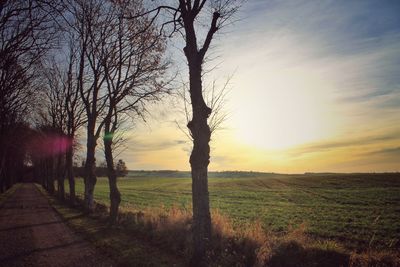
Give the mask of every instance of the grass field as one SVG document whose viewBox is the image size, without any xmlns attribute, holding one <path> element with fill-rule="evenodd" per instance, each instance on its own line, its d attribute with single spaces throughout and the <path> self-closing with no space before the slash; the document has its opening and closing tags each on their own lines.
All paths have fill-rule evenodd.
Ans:
<svg viewBox="0 0 400 267">
<path fill-rule="evenodd" d="M 218 209 L 224 214 L 232 218 L 235 226 L 241 226 L 251 221 L 260 220 L 266 230 L 272 230 L 276 232 L 286 231 L 290 225 L 295 226 L 305 222 L 307 229 L 307 233 L 316 238 L 333 239 L 352 249 L 363 248 L 396 249 L 400 247 L 400 174 L 322 174 L 288 175 L 253 173 L 219 173 L 210 175 L 209 186 L 211 205 L 213 209 Z M 122 206 L 128 206 L 140 209 L 164 206 L 168 208 L 172 205 L 184 208 L 190 208 L 191 198 L 191 181 L 188 173 L 138 172 L 130 172 L 129 177 L 119 179 L 119 187 L 122 194 Z M 95 200 L 108 204 L 108 183 L 106 178 L 99 178 L 95 190 Z M 77 194 L 83 194 L 83 179 L 77 179 Z"/>
</svg>

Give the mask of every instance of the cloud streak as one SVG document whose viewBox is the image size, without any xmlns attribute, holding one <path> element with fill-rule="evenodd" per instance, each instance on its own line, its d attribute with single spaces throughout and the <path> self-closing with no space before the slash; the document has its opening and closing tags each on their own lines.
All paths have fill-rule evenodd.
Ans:
<svg viewBox="0 0 400 267">
<path fill-rule="evenodd" d="M 184 140 L 148 140 L 138 139 L 134 139 L 129 141 L 129 147 L 137 153 L 148 152 L 154 152 L 163 150 L 167 150 L 179 146 L 184 145 L 188 142 Z"/>
<path fill-rule="evenodd" d="M 396 158 L 400 159 L 400 147 L 397 147 L 393 148 L 388 148 L 379 150 L 366 153 L 366 155 L 380 155 L 392 157 L 393 156 L 398 157 Z M 400 163 L 400 160 L 399 161 Z"/>
<path fill-rule="evenodd" d="M 395 170 L 400 140 L 400 30 L 400 1 L 356 1 L 334 0 L 312 1 L 279 1 L 249 0 L 243 7 L 240 15 L 243 19 L 217 41 L 222 63 L 217 71 L 213 72 L 215 77 L 223 77 L 235 73 L 232 83 L 233 87 L 229 98 L 231 114 L 226 126 L 236 138 L 217 138 L 213 144 L 216 148 L 212 155 L 212 167 L 218 170 L 235 169 L 247 169 L 282 172 L 325 170 L 329 171 L 364 170 Z M 133 160 L 131 165 L 139 168 L 188 169 L 188 156 L 191 144 L 180 138 L 179 130 L 172 124 L 158 124 L 150 134 L 148 129 L 139 130 L 130 143 L 130 151 L 125 154 Z M 159 118 L 175 117 L 170 108 L 162 108 L 167 111 Z M 161 130 L 161 125 L 169 130 Z"/>
<path fill-rule="evenodd" d="M 331 141 L 320 142 L 309 144 L 304 145 L 298 148 L 291 149 L 289 153 L 293 156 L 296 157 L 311 153 L 317 153 L 339 149 L 353 147 L 359 147 L 371 145 L 379 143 L 384 143 L 390 141 L 400 141 L 400 131 L 396 132 L 388 133 L 372 136 L 352 137 L 350 138 Z"/>
</svg>

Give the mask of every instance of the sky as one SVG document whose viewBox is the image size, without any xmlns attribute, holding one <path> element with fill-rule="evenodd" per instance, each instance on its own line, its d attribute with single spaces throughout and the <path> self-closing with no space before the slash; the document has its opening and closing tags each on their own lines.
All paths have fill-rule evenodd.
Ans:
<svg viewBox="0 0 400 267">
<path fill-rule="evenodd" d="M 211 144 L 211 160 L 209 171 L 242 170 L 288 173 L 319 172 L 371 172 L 400 171 L 400 2 L 387 0 L 363 1 L 328 0 L 324 1 L 284 1 L 248 0 L 236 16 L 235 23 L 225 28 L 214 41 L 211 53 L 212 60 L 205 67 L 213 70 L 205 76 L 204 86 L 210 88 L 210 83 L 215 80 L 219 89 L 231 77 L 224 110 L 229 115 L 222 128 L 213 134 Z M 139 123 L 125 134 L 128 138 L 127 149 L 120 155 L 126 162 L 129 169 L 152 169 L 189 170 L 190 141 L 178 127 L 176 121 L 184 128 L 181 104 L 172 98 L 156 105 L 146 123 Z M 185 74 L 184 58 L 180 41 L 173 46 L 179 52 L 173 52 L 175 65 Z"/>
</svg>

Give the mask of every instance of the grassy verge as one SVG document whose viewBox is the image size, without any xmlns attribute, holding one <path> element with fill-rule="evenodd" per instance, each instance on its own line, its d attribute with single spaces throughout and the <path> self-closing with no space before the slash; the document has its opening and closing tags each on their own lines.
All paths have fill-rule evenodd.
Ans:
<svg viewBox="0 0 400 267">
<path fill-rule="evenodd" d="M 162 207 L 139 210 L 126 207 L 122 208 L 116 227 L 108 228 L 106 222 L 108 207 L 98 203 L 95 213 L 88 216 L 78 209 L 68 208 L 49 196 L 51 203 L 68 224 L 79 233 L 83 235 L 97 247 L 118 261 L 119 266 L 177 266 L 188 265 L 191 253 L 191 211 L 173 206 L 169 208 Z M 209 261 L 211 266 L 270 266 L 274 267 L 307 266 L 361 266 L 400 266 L 400 260 L 398 251 L 378 251 L 370 249 L 357 252 L 346 249 L 336 242 L 331 240 L 316 240 L 306 234 L 306 226 L 303 224 L 297 227 L 291 227 L 284 233 L 278 234 L 264 228 L 260 221 L 248 224 L 239 228 L 234 226 L 231 219 L 221 214 L 216 209 L 212 211 L 213 224 L 213 235 L 210 246 Z"/>
<path fill-rule="evenodd" d="M 92 215 L 88 215 L 78 208 L 72 208 L 67 205 L 62 203 L 47 193 L 41 186 L 37 186 L 38 188 L 49 201 L 52 206 L 55 210 L 72 229 L 78 234 L 82 236 L 91 243 L 104 254 L 113 259 L 117 266 L 184 266 L 183 260 L 176 256 L 172 255 L 145 239 L 137 235 L 132 231 L 121 226 L 109 227 L 105 218 L 99 211 Z"/>
<path fill-rule="evenodd" d="M 13 194 L 21 185 L 20 183 L 16 183 L 18 184 L 14 184 L 11 188 L 4 192 L 5 193 L 0 194 L 0 207 L 2 206 L 9 196 Z"/>
</svg>

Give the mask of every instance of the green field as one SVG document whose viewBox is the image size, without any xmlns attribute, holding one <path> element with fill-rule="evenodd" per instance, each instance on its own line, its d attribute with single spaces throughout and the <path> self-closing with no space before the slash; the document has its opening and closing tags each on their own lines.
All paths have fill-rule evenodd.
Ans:
<svg viewBox="0 0 400 267">
<path fill-rule="evenodd" d="M 322 174 L 288 175 L 253 173 L 216 173 L 209 176 L 209 186 L 211 206 L 232 218 L 236 226 L 243 224 L 250 221 L 261 220 L 266 229 L 278 232 L 286 230 L 289 225 L 295 226 L 302 223 L 306 224 L 308 233 L 315 238 L 332 239 L 338 241 L 348 248 L 370 247 L 383 249 L 400 247 L 400 174 Z M 119 179 L 119 187 L 122 194 L 122 206 L 133 206 L 139 209 L 150 207 L 155 207 L 176 205 L 185 208 L 190 208 L 191 196 L 191 181 L 188 177 L 188 173 L 136 172 L 130 172 L 129 177 Z M 100 202 L 108 203 L 108 183 L 106 178 L 99 178 L 95 189 L 95 199 Z M 83 194 L 83 180 L 78 178 L 77 185 L 77 194 Z"/>
</svg>

